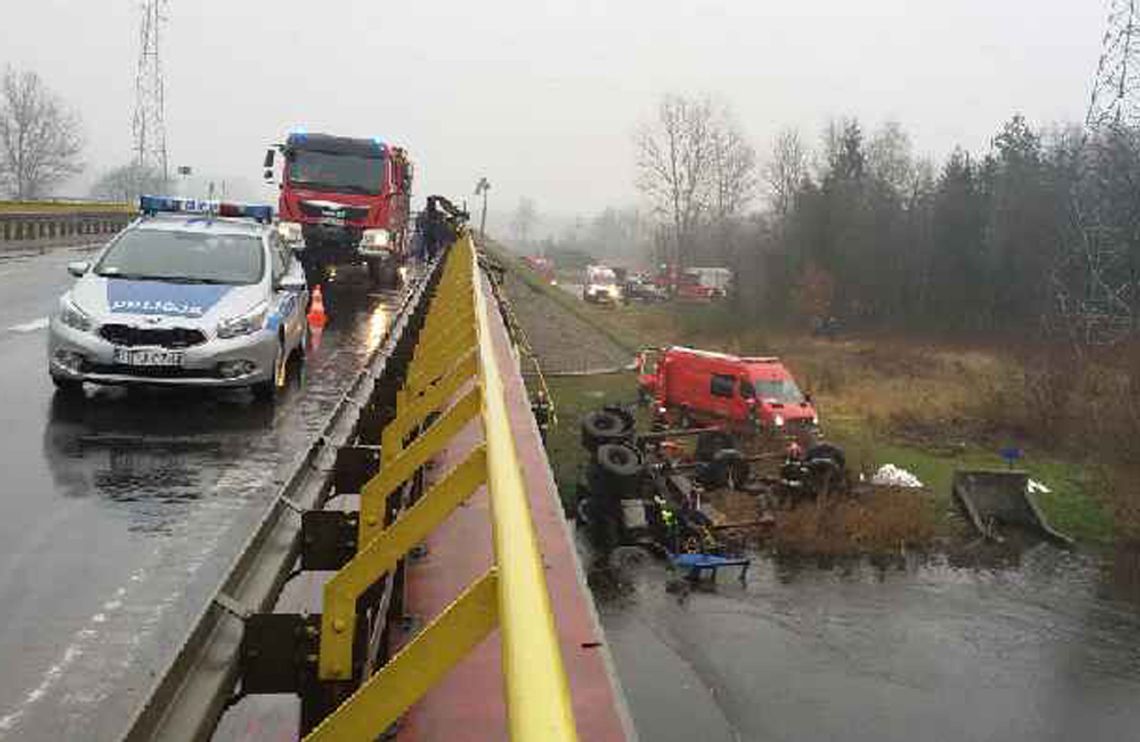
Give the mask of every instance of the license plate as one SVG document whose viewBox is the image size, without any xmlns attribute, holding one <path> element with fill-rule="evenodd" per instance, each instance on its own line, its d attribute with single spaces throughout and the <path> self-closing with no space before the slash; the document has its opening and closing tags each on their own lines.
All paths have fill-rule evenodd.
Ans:
<svg viewBox="0 0 1140 742">
<path fill-rule="evenodd" d="M 343 227 L 346 223 L 346 219 L 342 217 L 330 217 L 326 216 L 321 219 L 321 223 L 328 226 L 334 226 Z"/>
<path fill-rule="evenodd" d="M 115 348 L 113 352 L 113 359 L 116 364 L 135 366 L 153 366 L 176 367 L 181 366 L 183 362 L 183 353 L 179 351 L 171 351 L 159 349 L 137 349 Z"/>
</svg>

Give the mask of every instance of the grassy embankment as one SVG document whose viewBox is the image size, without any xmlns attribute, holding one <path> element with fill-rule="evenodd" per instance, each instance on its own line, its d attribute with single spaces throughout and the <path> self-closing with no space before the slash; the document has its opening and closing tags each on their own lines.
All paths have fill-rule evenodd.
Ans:
<svg viewBox="0 0 1140 742">
<path fill-rule="evenodd" d="M 639 346 L 684 343 L 731 352 L 781 355 L 805 389 L 812 391 L 829 438 L 845 447 L 853 467 L 867 475 L 883 463 L 893 463 L 915 473 L 934 494 L 930 510 L 938 518 L 950 509 L 950 482 L 954 469 L 1006 466 L 996 453 L 1001 446 L 1016 445 L 1026 453 L 1019 465 L 1052 490 L 1037 497 L 1052 524 L 1083 542 L 1110 543 L 1118 536 L 1135 538 L 1136 520 L 1112 471 L 1046 444 L 1025 401 L 1017 359 L 997 349 L 931 346 L 900 338 L 826 340 L 739 326 L 723 307 L 667 305 L 608 308 L 585 305 L 563 290 L 545 285 L 528 271 L 522 270 L 523 279 L 631 351 Z M 605 402 L 633 400 L 635 393 L 633 374 L 550 380 L 562 422 L 549 441 L 560 489 L 571 494 L 582 459 L 576 421 L 582 413 Z"/>
<path fill-rule="evenodd" d="M 1058 443 L 1051 429 L 1063 425 L 1043 410 L 1039 384 L 1031 390 L 1022 363 L 1010 349 L 945 343 L 937 344 L 896 337 L 852 338 L 830 341 L 772 329 L 742 326 L 727 307 L 673 304 L 602 307 L 585 304 L 562 289 L 550 286 L 508 257 L 522 279 L 632 353 L 637 347 L 680 343 L 737 353 L 780 355 L 804 388 L 812 393 L 828 438 L 846 448 L 852 466 L 867 475 L 885 462 L 909 469 L 927 485 L 934 498 L 929 510 L 939 518 L 950 509 L 950 481 L 955 469 L 1005 467 L 997 451 L 1010 445 L 1022 448 L 1026 457 L 1017 464 L 1052 490 L 1036 497 L 1053 525 L 1083 542 L 1107 544 L 1115 540 L 1140 541 L 1140 513 L 1128 473 Z M 572 494 L 581 457 L 577 420 L 582 413 L 609 401 L 630 401 L 636 396 L 633 374 L 550 380 L 562 423 L 550 440 L 551 456 L 562 493 Z"/>
</svg>

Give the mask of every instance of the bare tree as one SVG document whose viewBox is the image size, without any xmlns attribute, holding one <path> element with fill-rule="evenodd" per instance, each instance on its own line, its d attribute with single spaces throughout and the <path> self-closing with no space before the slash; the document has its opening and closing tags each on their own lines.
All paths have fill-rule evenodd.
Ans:
<svg viewBox="0 0 1140 742">
<path fill-rule="evenodd" d="M 166 192 L 167 182 L 158 168 L 131 163 L 105 172 L 95 181 L 90 190 L 91 195 L 98 198 L 120 200 L 128 203 L 136 201 L 140 194 Z"/>
<path fill-rule="evenodd" d="M 55 94 L 46 88 L 37 73 L 8 68 L 5 72 L 0 93 L 0 186 L 17 199 L 30 199 L 44 196 L 56 185 L 82 170 L 79 158 L 82 147 L 79 117 L 65 107 Z"/>
<path fill-rule="evenodd" d="M 511 227 L 514 238 L 519 245 L 525 245 L 537 220 L 537 212 L 534 201 L 528 197 L 521 197 L 512 219 Z"/>
<path fill-rule="evenodd" d="M 882 183 L 888 186 L 900 197 L 904 197 L 914 190 L 917 175 L 916 166 L 912 156 L 910 139 L 897 122 L 890 121 L 877 130 L 867 144 L 867 164 L 870 174 Z"/>
<path fill-rule="evenodd" d="M 771 158 L 764 168 L 763 175 L 768 187 L 768 197 L 772 210 L 781 218 L 788 216 L 792 210 L 795 194 L 808 173 L 809 155 L 798 132 L 793 129 L 784 129 L 777 137 L 772 149 Z"/>
<path fill-rule="evenodd" d="M 724 109 L 711 133 L 712 177 L 713 184 L 712 207 L 715 217 L 722 221 L 738 215 L 754 196 L 757 183 L 755 149 L 745 140 L 730 111 Z"/>
<path fill-rule="evenodd" d="M 708 209 L 713 173 L 713 134 L 715 122 L 711 103 L 706 99 L 693 99 L 669 94 L 661 101 L 655 123 L 640 128 L 636 138 L 638 175 L 636 185 L 650 200 L 655 211 L 671 224 L 674 247 L 679 262 L 687 262 L 696 230 L 702 215 Z"/>
</svg>

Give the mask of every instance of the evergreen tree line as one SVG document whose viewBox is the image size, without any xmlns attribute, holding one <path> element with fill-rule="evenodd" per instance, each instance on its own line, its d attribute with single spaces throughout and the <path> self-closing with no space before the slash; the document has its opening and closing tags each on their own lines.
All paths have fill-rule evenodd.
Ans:
<svg viewBox="0 0 1140 742">
<path fill-rule="evenodd" d="M 1075 126 L 1037 130 L 1015 115 L 996 133 L 987 152 L 975 155 L 958 148 L 939 166 L 913 157 L 907 135 L 896 125 L 887 125 L 868 137 L 857 120 L 840 121 L 827 128 L 819 155 L 810 156 L 791 133 L 782 136 L 765 171 L 771 207 L 765 215 L 737 223 L 726 255 L 738 272 L 738 302 L 747 312 L 810 320 L 831 316 L 851 326 L 995 334 L 1062 333 L 1083 341 L 1122 337 L 1135 325 L 1140 291 L 1140 133 L 1123 127 L 1093 134 Z M 712 240 L 703 240 L 709 258 L 727 247 Z M 726 226 L 709 223 L 706 232 L 724 235 Z"/>
</svg>

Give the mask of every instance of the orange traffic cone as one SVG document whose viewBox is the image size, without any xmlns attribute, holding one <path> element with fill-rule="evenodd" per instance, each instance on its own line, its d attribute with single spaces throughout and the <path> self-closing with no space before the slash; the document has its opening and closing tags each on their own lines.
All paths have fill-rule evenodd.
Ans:
<svg viewBox="0 0 1140 742">
<path fill-rule="evenodd" d="M 319 283 L 314 289 L 311 299 L 309 311 L 307 315 L 307 321 L 311 327 L 323 327 L 326 323 L 328 318 L 324 307 L 322 290 Z"/>
</svg>

